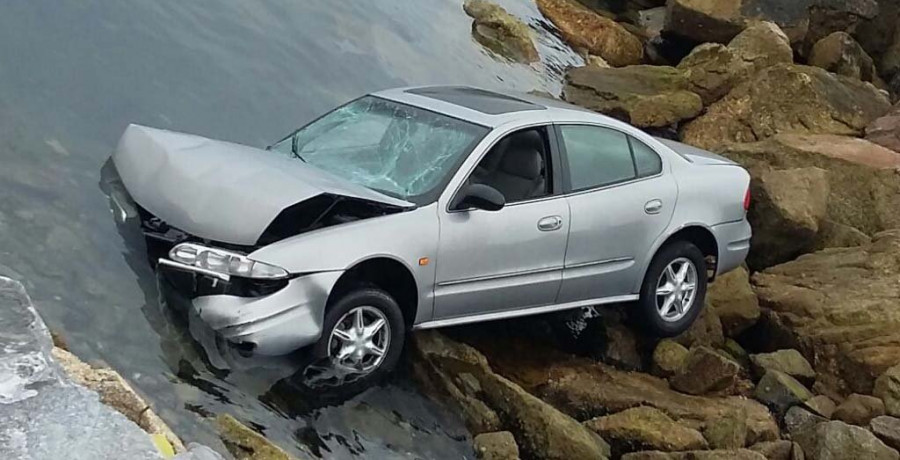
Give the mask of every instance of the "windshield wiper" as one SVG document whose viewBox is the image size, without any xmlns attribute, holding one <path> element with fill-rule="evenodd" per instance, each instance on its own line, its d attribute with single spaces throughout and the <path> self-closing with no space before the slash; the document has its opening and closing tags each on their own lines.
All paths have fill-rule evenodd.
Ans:
<svg viewBox="0 0 900 460">
<path fill-rule="evenodd" d="M 291 150 L 292 156 L 306 163 L 307 161 L 298 153 L 297 148 L 297 136 L 293 136 L 291 142 Z"/>
</svg>

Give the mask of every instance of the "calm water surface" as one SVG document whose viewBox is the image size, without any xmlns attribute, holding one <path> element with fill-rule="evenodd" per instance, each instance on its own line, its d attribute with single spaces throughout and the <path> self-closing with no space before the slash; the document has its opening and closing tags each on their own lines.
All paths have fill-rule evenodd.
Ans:
<svg viewBox="0 0 900 460">
<path fill-rule="evenodd" d="M 547 30 L 532 1 L 507 0 L 499 2 L 534 27 L 543 61 L 531 66 L 507 63 L 482 49 L 470 36 L 470 21 L 456 0 L 246 1 L 176 0 L 90 1 L 11 0 L 0 2 L 0 274 L 23 281 L 51 328 L 61 332 L 76 355 L 117 368 L 147 396 L 158 411 L 185 439 L 222 448 L 209 417 L 228 412 L 261 430 L 289 451 L 333 458 L 364 456 L 375 458 L 471 457 L 465 432 L 459 420 L 415 391 L 405 376 L 336 406 L 296 394 L 273 372 L 228 370 L 193 339 L 187 322 L 174 319 L 160 303 L 153 273 L 132 254 L 128 254 L 98 186 L 99 170 L 127 124 L 134 122 L 258 146 L 266 145 L 319 114 L 360 94 L 388 87 L 423 84 L 463 84 L 558 93 L 561 69 L 582 62 Z"/>
</svg>

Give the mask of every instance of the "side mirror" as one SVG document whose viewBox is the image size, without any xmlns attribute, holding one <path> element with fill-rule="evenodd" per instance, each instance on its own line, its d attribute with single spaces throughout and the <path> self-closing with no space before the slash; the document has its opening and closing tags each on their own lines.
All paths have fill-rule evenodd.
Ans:
<svg viewBox="0 0 900 460">
<path fill-rule="evenodd" d="M 505 206 L 506 202 L 503 194 L 493 187 L 483 184 L 470 184 L 462 189 L 455 205 L 452 209 L 461 210 L 471 208 L 480 209 L 488 211 L 499 211 Z"/>
</svg>

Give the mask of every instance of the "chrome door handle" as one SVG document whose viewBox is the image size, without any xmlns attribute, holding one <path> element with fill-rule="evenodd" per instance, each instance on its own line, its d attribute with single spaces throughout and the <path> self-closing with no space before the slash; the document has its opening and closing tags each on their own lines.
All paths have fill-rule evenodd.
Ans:
<svg viewBox="0 0 900 460">
<path fill-rule="evenodd" d="M 539 230 L 546 232 L 558 230 L 563 226 L 563 220 L 561 216 L 550 216 L 541 219 L 537 225 Z"/>
<path fill-rule="evenodd" d="M 660 213 L 663 207 L 663 202 L 657 198 L 646 203 L 644 209 L 646 213 L 652 215 Z"/>
</svg>

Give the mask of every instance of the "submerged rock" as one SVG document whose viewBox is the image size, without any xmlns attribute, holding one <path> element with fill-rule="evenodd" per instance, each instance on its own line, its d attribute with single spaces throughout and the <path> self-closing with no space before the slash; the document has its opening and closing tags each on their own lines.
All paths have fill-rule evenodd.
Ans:
<svg viewBox="0 0 900 460">
<path fill-rule="evenodd" d="M 573 0 L 537 0 L 537 5 L 541 13 L 559 29 L 564 39 L 573 47 L 601 57 L 612 66 L 617 67 L 638 64 L 643 60 L 643 45 L 639 39 L 614 20 L 604 17 L 586 8 Z"/>
<path fill-rule="evenodd" d="M 508 431 L 484 433 L 474 437 L 474 446 L 478 460 L 519 460 L 519 451 L 514 436 Z"/>
<path fill-rule="evenodd" d="M 813 460 L 856 460 L 863 458 L 870 460 L 897 460 L 900 456 L 897 451 L 887 446 L 868 430 L 838 421 L 832 421 L 819 424 L 813 428 L 802 433 L 796 437 L 796 441 L 802 448 L 807 457 Z"/>
<path fill-rule="evenodd" d="M 635 407 L 612 415 L 595 418 L 585 422 L 585 426 L 598 433 L 611 443 L 614 452 L 627 452 L 645 449 L 668 451 L 698 450 L 707 448 L 707 443 L 703 436 L 696 430 L 683 426 L 659 410 L 648 406 Z"/>
<path fill-rule="evenodd" d="M 221 438 L 231 453 L 238 460 L 290 460 L 294 458 L 260 434 L 245 425 L 229 414 L 221 414 L 215 419 Z"/>
<path fill-rule="evenodd" d="M 532 40 L 530 28 L 498 5 L 485 0 L 467 0 L 463 6 L 466 13 L 473 18 L 472 35 L 479 43 L 493 51 L 516 62 L 527 63 L 538 61 L 540 57 Z"/>
<path fill-rule="evenodd" d="M 831 72 L 848 77 L 870 82 L 876 77 L 876 70 L 873 60 L 853 38 L 847 32 L 836 32 L 820 40 L 812 47 L 808 61 L 810 65 L 822 68 Z"/>
<path fill-rule="evenodd" d="M 759 141 L 783 132 L 859 135 L 871 121 L 883 115 L 890 107 L 889 99 L 873 86 L 854 79 L 835 75 L 817 67 L 783 64 L 777 64 L 762 71 L 737 86 L 725 97 L 709 107 L 706 114 L 688 123 L 682 131 L 682 140 L 689 144 L 706 149 L 716 149 L 735 143 Z"/>
</svg>

